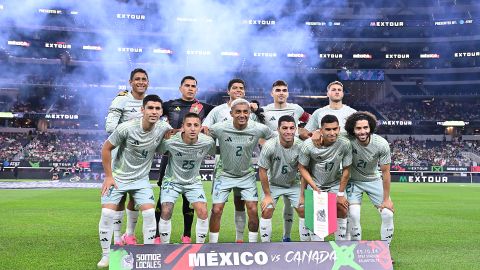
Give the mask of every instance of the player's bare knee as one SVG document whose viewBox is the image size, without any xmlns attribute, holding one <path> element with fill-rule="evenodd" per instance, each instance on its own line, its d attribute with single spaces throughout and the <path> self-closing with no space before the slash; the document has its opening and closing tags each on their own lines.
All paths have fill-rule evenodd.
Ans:
<svg viewBox="0 0 480 270">
<path fill-rule="evenodd" d="M 211 211 L 212 213 L 212 215 L 219 216 L 221 216 L 223 213 L 224 205 L 222 204 L 214 204 Z"/>
<path fill-rule="evenodd" d="M 198 218 L 204 220 L 208 218 L 207 208 L 206 203 L 197 203 L 199 204 L 194 204 L 194 207 Z"/>
<path fill-rule="evenodd" d="M 162 207 L 161 218 L 164 220 L 170 220 L 172 216 L 173 210 L 173 203 L 169 202 L 164 202 L 166 203 L 162 203 Z"/>
<path fill-rule="evenodd" d="M 347 216 L 348 210 L 349 209 L 337 204 L 337 217 L 340 218 L 346 218 Z"/>
<path fill-rule="evenodd" d="M 245 203 L 245 204 L 247 208 L 248 215 L 250 216 L 254 214 L 255 215 L 258 217 L 258 209 L 257 202 L 251 201 L 249 201 Z"/>
<path fill-rule="evenodd" d="M 296 211 L 300 218 L 304 218 L 304 207 L 299 207 L 294 209 L 296 210 Z"/>
<path fill-rule="evenodd" d="M 274 208 L 267 208 L 262 211 L 262 218 L 265 219 L 271 219 L 273 215 L 274 211 Z"/>
</svg>

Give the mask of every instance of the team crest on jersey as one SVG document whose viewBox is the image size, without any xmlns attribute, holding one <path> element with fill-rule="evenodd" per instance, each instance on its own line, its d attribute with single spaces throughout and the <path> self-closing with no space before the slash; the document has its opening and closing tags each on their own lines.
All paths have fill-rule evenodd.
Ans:
<svg viewBox="0 0 480 270">
<path fill-rule="evenodd" d="M 254 137 L 252 134 L 249 139 L 249 141 L 253 141 Z"/>
</svg>

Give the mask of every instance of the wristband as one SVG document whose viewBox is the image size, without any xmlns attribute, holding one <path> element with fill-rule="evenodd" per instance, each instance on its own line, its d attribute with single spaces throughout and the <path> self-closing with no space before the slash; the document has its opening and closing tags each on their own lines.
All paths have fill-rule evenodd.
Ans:
<svg viewBox="0 0 480 270">
<path fill-rule="evenodd" d="M 337 195 L 337 197 L 341 197 L 344 196 L 344 192 L 338 192 Z"/>
</svg>

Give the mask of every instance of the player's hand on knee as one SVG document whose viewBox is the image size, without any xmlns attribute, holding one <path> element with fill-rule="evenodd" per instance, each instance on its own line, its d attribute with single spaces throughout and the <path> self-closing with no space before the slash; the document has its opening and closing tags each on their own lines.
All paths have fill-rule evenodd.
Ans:
<svg viewBox="0 0 480 270">
<path fill-rule="evenodd" d="M 343 208 L 347 210 L 348 210 L 349 204 L 349 203 L 345 196 L 337 196 L 337 205 L 339 205 Z"/>
<path fill-rule="evenodd" d="M 109 176 L 107 178 L 106 176 L 102 185 L 102 196 L 105 196 L 112 186 L 116 189 L 118 189 L 118 187 L 115 182 L 113 177 Z"/>
<path fill-rule="evenodd" d="M 384 209 L 382 208 L 386 208 L 392 211 L 393 213 L 394 211 L 394 207 L 393 203 L 389 197 L 388 199 L 384 200 L 382 204 L 379 207 L 379 208 L 380 211 Z"/>
<path fill-rule="evenodd" d="M 302 208 L 304 207 L 305 199 L 303 194 L 302 194 L 299 199 L 298 204 L 297 208 L 298 206 L 298 208 Z"/>
<path fill-rule="evenodd" d="M 262 212 L 270 205 L 274 206 L 273 204 L 273 200 L 271 196 L 267 195 L 264 196 L 266 197 L 262 200 L 261 204 L 261 208 Z"/>
</svg>

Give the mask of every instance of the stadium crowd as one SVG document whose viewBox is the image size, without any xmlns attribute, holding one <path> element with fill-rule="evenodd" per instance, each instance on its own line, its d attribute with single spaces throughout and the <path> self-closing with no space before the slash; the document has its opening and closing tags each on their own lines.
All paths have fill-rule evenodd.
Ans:
<svg viewBox="0 0 480 270">
<path fill-rule="evenodd" d="M 100 150 L 105 138 L 101 136 L 71 134 L 61 133 L 0 133 L 0 160 L 15 160 L 68 162 L 85 161 L 89 159 L 98 159 L 100 156 Z M 391 140 L 390 144 L 392 151 L 392 165 L 410 166 L 431 165 L 470 166 L 475 165 L 473 161 L 463 156 L 461 152 L 466 151 L 480 153 L 480 143 L 477 141 L 454 141 L 450 142 L 444 141 L 418 140 L 414 138 L 408 139 L 399 139 Z"/>
<path fill-rule="evenodd" d="M 452 166 L 470 166 L 475 165 L 472 160 L 462 155 L 462 151 L 469 151 L 470 145 L 479 144 L 475 141 L 456 141 L 448 142 L 444 141 L 416 140 L 412 138 L 408 139 L 398 139 L 394 140 L 390 143 L 392 151 L 392 165 L 409 166 L 417 166 L 421 165 L 428 166 L 443 166 L 447 165 Z"/>
</svg>

